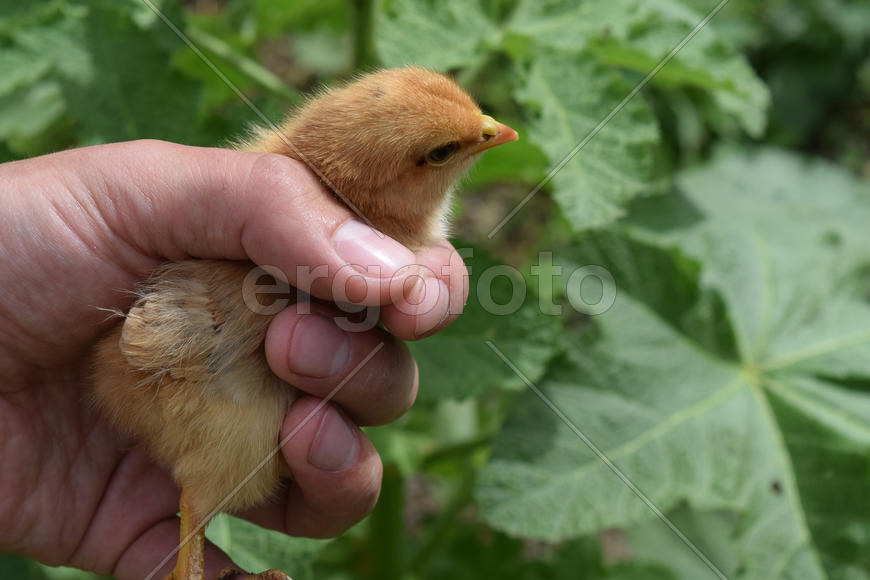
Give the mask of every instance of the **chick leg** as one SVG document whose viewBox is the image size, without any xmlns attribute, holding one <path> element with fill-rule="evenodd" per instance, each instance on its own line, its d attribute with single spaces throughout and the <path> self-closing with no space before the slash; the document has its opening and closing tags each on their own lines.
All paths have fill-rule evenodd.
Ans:
<svg viewBox="0 0 870 580">
<path fill-rule="evenodd" d="M 179 504 L 180 518 L 180 544 L 175 569 L 163 580 L 205 580 L 204 571 L 204 559 L 205 523 L 191 510 L 183 488 Z"/>
<path fill-rule="evenodd" d="M 204 564 L 205 526 L 203 520 L 195 515 L 189 505 L 183 488 L 179 504 L 180 520 L 180 544 L 175 569 L 163 580 L 205 580 Z M 249 575 L 235 568 L 226 568 L 219 573 L 215 580 L 292 580 L 284 572 L 277 570 L 270 570 L 254 575 Z"/>
</svg>

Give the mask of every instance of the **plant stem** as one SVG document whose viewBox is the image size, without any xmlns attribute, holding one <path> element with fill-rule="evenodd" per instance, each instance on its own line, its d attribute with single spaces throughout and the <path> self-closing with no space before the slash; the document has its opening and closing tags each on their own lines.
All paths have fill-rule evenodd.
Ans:
<svg viewBox="0 0 870 580">
<path fill-rule="evenodd" d="M 440 547 L 448 540 L 451 533 L 456 528 L 456 520 L 463 508 L 472 501 L 476 478 L 475 468 L 471 461 L 464 461 L 462 478 L 444 510 L 428 529 L 430 530 L 425 541 L 415 552 L 411 557 L 408 569 L 411 574 L 416 577 L 425 577 L 425 570 Z"/>
<path fill-rule="evenodd" d="M 486 448 L 492 444 L 495 435 L 487 433 L 471 439 L 454 444 L 438 448 L 424 456 L 421 461 L 421 469 L 425 470 L 438 463 L 444 462 L 464 460 L 480 450 Z"/>
<path fill-rule="evenodd" d="M 273 73 L 258 63 L 244 55 L 219 38 L 195 27 L 189 27 L 186 32 L 191 41 L 203 49 L 219 57 L 234 66 L 256 84 L 270 92 L 293 103 L 299 103 L 303 100 L 300 93 L 285 83 Z"/>
<path fill-rule="evenodd" d="M 376 62 L 374 47 L 374 20 L 375 0 L 350 0 L 351 11 L 353 16 L 354 67 L 358 70 L 372 67 Z"/>
<path fill-rule="evenodd" d="M 403 515 L 404 511 L 404 481 L 396 464 L 386 464 L 384 468 L 381 493 L 378 503 L 369 519 L 370 533 L 370 552 L 373 556 L 370 578 L 380 580 L 398 580 L 402 577 L 403 565 L 404 531 Z"/>
</svg>

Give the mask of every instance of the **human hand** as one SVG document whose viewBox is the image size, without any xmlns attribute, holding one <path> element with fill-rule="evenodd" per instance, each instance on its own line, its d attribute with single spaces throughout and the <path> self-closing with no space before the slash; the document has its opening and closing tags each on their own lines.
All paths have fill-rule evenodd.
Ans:
<svg viewBox="0 0 870 580">
<path fill-rule="evenodd" d="M 65 564 L 125 578 L 142 578 L 176 546 L 178 489 L 169 474 L 109 427 L 89 406 L 87 353 L 106 326 L 106 313 L 95 307 L 127 309 L 132 287 L 162 261 L 188 258 L 247 259 L 279 267 L 293 284 L 328 302 L 343 292 L 367 305 L 383 304 L 382 319 L 393 335 L 377 327 L 360 333 L 344 333 L 323 319 L 343 314 L 332 304 L 314 304 L 310 315 L 294 305 L 275 317 L 266 340 L 267 355 L 274 372 L 310 395 L 296 402 L 284 421 L 281 437 L 299 429 L 281 449 L 295 480 L 274 502 L 241 515 L 261 525 L 295 535 L 318 537 L 336 535 L 363 517 L 375 503 L 380 485 L 380 459 L 357 425 L 390 422 L 411 407 L 417 388 L 416 364 L 400 340 L 427 335 L 450 323 L 464 304 L 464 264 L 446 240 L 414 253 L 388 238 L 369 235 L 351 242 L 335 232 L 368 231 L 299 164 L 283 157 L 144 141 L 79 149 L 0 166 L 0 247 L 5 257 L 0 267 L 0 455 L 5 461 L 0 480 L 0 550 L 26 554 L 51 564 Z M 384 346 L 334 399 L 298 428 L 323 398 L 382 341 Z M 428 297 L 418 307 L 404 298 L 413 281 L 426 280 Z M 308 285 L 297 277 L 297 266 L 325 266 L 326 275 Z M 230 562 L 212 546 L 206 557 L 210 577 Z M 326 347 L 330 340 L 350 345 L 344 367 L 325 355 L 344 350 Z M 368 275 L 343 266 L 348 262 L 380 266 L 380 275 Z M 408 262 L 421 265 L 391 275 Z"/>
</svg>

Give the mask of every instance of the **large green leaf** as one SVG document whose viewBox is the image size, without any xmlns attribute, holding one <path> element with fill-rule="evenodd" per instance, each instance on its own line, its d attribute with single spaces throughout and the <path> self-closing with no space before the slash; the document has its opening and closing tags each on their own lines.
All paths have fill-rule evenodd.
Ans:
<svg viewBox="0 0 870 580">
<path fill-rule="evenodd" d="M 513 15 L 509 29 L 530 37 L 537 44 L 574 52 L 590 49 L 606 62 L 645 75 L 682 42 L 704 17 L 677 0 L 588 0 L 581 2 L 523 0 Z M 653 82 L 663 86 L 686 86 L 697 87 L 709 93 L 718 108 L 738 119 L 746 131 L 759 136 L 765 127 L 769 93 L 743 57 L 730 45 L 716 34 L 714 19 L 677 52 L 669 62 L 655 76 Z"/>
<path fill-rule="evenodd" d="M 544 151 L 554 166 L 563 161 L 577 145 L 584 145 L 555 175 L 553 195 L 574 227 L 580 229 L 606 225 L 623 215 L 623 204 L 637 195 L 650 189 L 655 170 L 655 149 L 659 141 L 658 126 L 648 106 L 642 100 L 632 99 L 605 125 L 600 125 L 632 88 L 616 72 L 598 63 L 587 55 L 578 58 L 550 55 L 532 64 L 516 93 L 517 100 L 537 112 L 528 137 Z"/>
<path fill-rule="evenodd" d="M 870 389 L 870 308 L 866 302 L 870 205 L 868 185 L 824 164 L 808 164 L 782 153 L 762 150 L 743 154 L 722 151 L 711 164 L 680 176 L 681 196 L 645 199 L 634 206 L 628 235 L 654 245 L 646 246 L 617 235 L 586 237 L 576 253 L 609 267 L 620 290 L 615 305 L 567 346 L 568 353 L 540 383 L 546 397 L 659 509 L 665 512 L 686 504 L 696 510 L 728 512 L 732 540 L 724 543 L 704 525 L 691 530 L 691 540 L 731 578 L 870 578 Z M 530 391 L 513 409 L 483 475 L 477 494 L 487 520 L 513 534 L 558 539 L 654 519 L 653 511 L 558 417 Z M 643 276 L 668 255 L 673 263 L 668 276 Z M 711 291 L 721 296 L 721 308 L 699 309 L 698 305 Z M 713 328 L 714 342 L 698 331 L 701 321 Z M 674 536 L 671 550 L 690 550 Z M 685 268 L 686 256 L 694 260 L 697 268 Z"/>
<path fill-rule="evenodd" d="M 397 0 L 390 9 L 379 13 L 377 28 L 376 46 L 382 60 L 387 66 L 399 66 L 407 64 L 415 64 L 439 70 L 478 65 L 485 57 L 488 45 L 497 42 L 499 33 L 495 26 L 483 13 L 478 1 L 454 0 L 427 0 L 423 2 L 412 0 Z"/>
<path fill-rule="evenodd" d="M 862 276 L 870 261 L 870 184 L 855 181 L 848 174 L 825 163 L 805 163 L 795 157 L 771 150 L 722 150 L 708 167 L 683 173 L 679 179 L 683 196 L 666 201 L 637 204 L 633 222 L 642 225 L 636 234 L 678 247 L 702 264 L 703 283 L 721 293 L 729 310 L 742 359 L 770 370 L 800 365 L 815 372 L 841 375 L 870 373 L 870 362 L 861 348 L 870 341 L 870 315 L 863 299 L 867 290 Z M 697 214 L 695 223 L 667 224 L 671 216 Z"/>
</svg>

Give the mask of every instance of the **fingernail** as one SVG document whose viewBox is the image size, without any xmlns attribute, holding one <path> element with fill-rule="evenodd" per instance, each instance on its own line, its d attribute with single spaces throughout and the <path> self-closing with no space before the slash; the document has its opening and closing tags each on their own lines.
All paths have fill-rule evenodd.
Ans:
<svg viewBox="0 0 870 580">
<path fill-rule="evenodd" d="M 346 366 L 350 355 L 350 341 L 344 332 L 338 328 L 333 320 L 315 313 L 303 315 L 293 330 L 288 351 L 288 366 L 291 371 L 299 375 L 317 378 L 333 376 Z"/>
<path fill-rule="evenodd" d="M 416 306 L 415 319 L 415 336 L 420 337 L 438 327 L 448 315 L 449 301 L 449 291 L 447 287 L 440 279 L 428 276 L 419 277 L 406 298 L 409 303 Z"/>
<path fill-rule="evenodd" d="M 415 261 L 415 254 L 395 240 L 360 222 L 352 219 L 341 226 L 333 236 L 333 244 L 338 254 L 345 262 L 365 268 L 369 268 L 369 273 L 375 273 L 373 268 L 378 268 L 377 275 L 384 277 L 392 276 L 398 269 Z"/>
<path fill-rule="evenodd" d="M 357 438 L 340 413 L 332 408 L 328 408 L 322 419 L 309 452 L 308 460 L 311 465 L 323 471 L 338 472 L 343 471 L 353 464 L 358 454 L 358 443 Z"/>
</svg>

